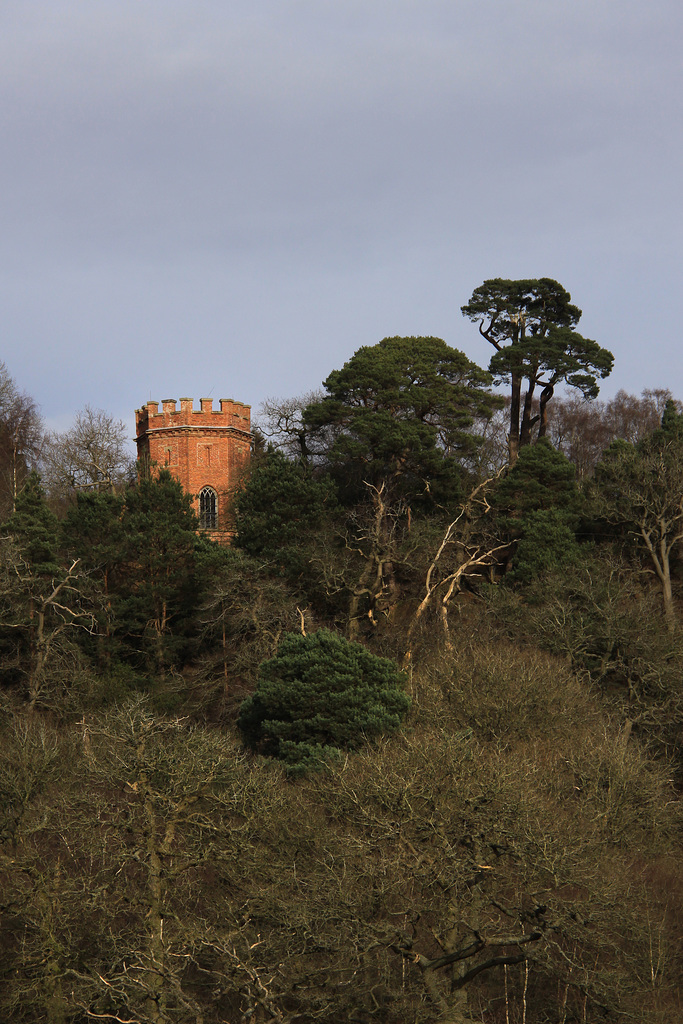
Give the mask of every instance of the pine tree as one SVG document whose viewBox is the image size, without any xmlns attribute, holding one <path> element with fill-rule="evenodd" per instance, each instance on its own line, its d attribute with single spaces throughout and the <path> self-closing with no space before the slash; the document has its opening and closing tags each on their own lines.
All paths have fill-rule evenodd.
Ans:
<svg viewBox="0 0 683 1024">
<path fill-rule="evenodd" d="M 118 612 L 130 648 L 154 671 L 163 674 L 176 660 L 186 640 L 186 634 L 196 603 L 197 587 L 195 554 L 197 521 L 190 496 L 185 493 L 180 483 L 165 469 L 143 480 L 126 492 L 122 528 L 125 539 L 125 555 Z"/>
<path fill-rule="evenodd" d="M 237 545 L 252 556 L 269 562 L 280 573 L 292 582 L 298 582 L 305 573 L 308 566 L 307 539 L 320 525 L 328 513 L 336 509 L 337 504 L 334 486 L 326 476 L 320 479 L 313 478 L 303 464 L 289 460 L 279 452 L 269 451 L 254 468 L 245 485 L 236 496 L 235 506 L 236 512 Z"/>
<path fill-rule="evenodd" d="M 282 639 L 275 657 L 262 663 L 256 692 L 243 703 L 238 723 L 247 744 L 253 748 L 301 769 L 320 763 L 330 752 L 341 749 L 358 749 L 368 738 L 396 730 L 410 705 L 410 700 L 403 690 L 404 677 L 396 664 L 388 659 L 375 656 L 359 643 L 351 642 L 324 628 L 309 636 L 290 633 Z"/>
</svg>

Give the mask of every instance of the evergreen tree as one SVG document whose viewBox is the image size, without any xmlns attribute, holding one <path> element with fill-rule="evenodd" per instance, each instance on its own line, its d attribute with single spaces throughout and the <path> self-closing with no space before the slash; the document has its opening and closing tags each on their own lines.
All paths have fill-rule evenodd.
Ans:
<svg viewBox="0 0 683 1024">
<path fill-rule="evenodd" d="M 523 449 L 518 460 L 498 485 L 493 500 L 496 508 L 507 513 L 510 518 L 520 519 L 532 512 L 540 510 L 558 509 L 571 515 L 579 511 L 581 499 L 575 478 L 575 467 L 563 454 L 555 449 L 548 439 L 542 437 L 536 445 Z"/>
<path fill-rule="evenodd" d="M 126 492 L 122 528 L 125 539 L 125 566 L 118 612 L 129 644 L 155 672 L 163 673 L 176 660 L 185 642 L 197 595 L 197 581 L 195 571 L 195 558 L 197 519 L 192 506 L 192 498 L 184 492 L 181 484 L 165 469 L 143 480 Z"/>
<path fill-rule="evenodd" d="M 0 633 L 0 644 L 10 668 L 9 678 L 24 684 L 32 707 L 43 700 L 52 683 L 64 683 L 78 657 L 74 640 L 76 633 L 95 633 L 92 583 L 78 558 L 60 558 L 58 520 L 47 506 L 38 475 L 33 471 L 27 479 L 26 485 L 17 497 L 15 510 L 3 528 L 1 583 L 2 603 Z"/>
<path fill-rule="evenodd" d="M 14 537 L 21 555 L 34 574 L 40 576 L 49 576 L 58 571 L 58 548 L 59 526 L 57 518 L 48 506 L 38 473 L 34 470 L 28 476 L 23 490 L 18 494 L 14 511 L 3 528 L 3 534 Z"/>
<path fill-rule="evenodd" d="M 514 465 L 521 448 L 531 443 L 533 428 L 538 425 L 538 438 L 545 436 L 548 428 L 547 407 L 558 385 L 563 383 L 579 390 L 585 398 L 595 398 L 598 393 L 597 379 L 608 377 L 613 365 L 612 353 L 573 330 L 581 316 L 581 310 L 571 303 L 571 296 L 558 282 L 548 278 L 528 280 L 489 279 L 475 289 L 469 303 L 461 307 L 463 315 L 479 325 L 479 332 L 495 349 L 489 368 L 497 382 L 509 381 L 511 386 L 510 425 L 508 437 L 510 464 Z M 540 388 L 539 411 L 534 413 L 535 388 Z M 525 383 L 526 391 L 522 408 L 521 390 Z"/>
<path fill-rule="evenodd" d="M 311 431 L 331 431 L 332 442 L 326 456 L 345 500 L 355 501 L 366 485 L 385 488 L 384 501 L 390 501 L 401 495 L 411 501 L 428 492 L 457 493 L 462 470 L 457 458 L 470 454 L 479 442 L 471 428 L 476 416 L 489 415 L 499 402 L 490 392 L 491 377 L 459 351 L 434 337 L 393 337 L 359 349 L 341 370 L 334 370 L 323 383 L 328 395 L 305 408 L 303 421 Z"/>
<path fill-rule="evenodd" d="M 577 562 L 581 554 L 581 549 L 566 514 L 558 508 L 534 510 L 526 514 L 520 523 L 521 533 L 512 560 L 510 573 L 506 578 L 510 583 L 525 584 L 532 583 L 543 574 L 547 574 L 566 567 Z"/>
<path fill-rule="evenodd" d="M 246 742 L 253 748 L 302 769 L 320 762 L 329 752 L 340 749 L 356 749 L 371 737 L 397 729 L 411 702 L 403 690 L 403 674 L 392 660 L 375 656 L 360 644 L 348 641 L 333 632 L 323 629 L 309 636 L 291 633 L 284 636 L 274 657 L 261 665 L 257 691 L 242 704 L 238 724 Z"/>
<path fill-rule="evenodd" d="M 123 595 L 121 591 L 124 576 L 125 542 L 123 523 L 124 497 L 107 491 L 78 491 L 75 495 L 75 503 L 70 506 L 62 523 L 62 543 L 67 551 L 80 559 L 82 565 L 99 587 L 100 595 L 97 611 L 98 626 L 97 637 L 83 637 L 86 648 L 96 659 L 101 671 L 111 671 L 113 656 L 120 652 L 118 606 Z"/>
<path fill-rule="evenodd" d="M 500 482 L 493 498 L 493 503 L 499 514 L 500 527 L 516 546 L 511 562 L 510 582 L 521 583 L 532 582 L 541 572 L 548 572 L 575 561 L 580 553 L 575 533 L 581 506 L 581 496 L 575 481 L 575 468 L 564 455 L 556 450 L 546 438 L 540 438 L 536 444 L 522 449 L 518 459 L 505 478 Z"/>
<path fill-rule="evenodd" d="M 293 582 L 299 582 L 306 571 L 308 563 L 307 539 L 321 524 L 327 514 L 336 509 L 337 504 L 333 483 L 326 477 L 315 479 L 302 463 L 288 460 L 283 454 L 270 450 L 254 467 L 244 486 L 235 498 L 237 545 L 250 555 L 269 562 L 283 575 Z"/>
</svg>

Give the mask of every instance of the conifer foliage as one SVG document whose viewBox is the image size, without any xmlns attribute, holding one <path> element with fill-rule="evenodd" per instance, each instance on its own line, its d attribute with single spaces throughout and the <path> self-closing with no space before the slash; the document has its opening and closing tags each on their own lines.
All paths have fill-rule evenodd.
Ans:
<svg viewBox="0 0 683 1024">
<path fill-rule="evenodd" d="M 396 730 L 410 705 L 410 699 L 402 688 L 404 676 L 394 662 L 374 655 L 359 643 L 351 642 L 329 630 L 323 629 L 309 636 L 290 633 L 284 637 L 275 656 L 262 664 L 256 692 L 243 703 L 238 724 L 245 740 L 252 748 L 282 760 L 299 771 L 314 765 L 336 750 L 359 748 L 367 738 Z"/>
</svg>

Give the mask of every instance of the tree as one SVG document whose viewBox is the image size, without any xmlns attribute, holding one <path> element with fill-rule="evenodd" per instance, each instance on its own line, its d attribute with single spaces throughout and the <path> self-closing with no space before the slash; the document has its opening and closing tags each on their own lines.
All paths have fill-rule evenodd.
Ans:
<svg viewBox="0 0 683 1024">
<path fill-rule="evenodd" d="M 535 445 L 522 448 L 517 461 L 498 486 L 491 500 L 497 512 L 497 525 L 500 537 L 507 538 L 512 556 L 508 564 L 512 571 L 506 578 L 509 582 L 530 583 L 540 574 L 569 563 L 579 556 L 579 548 L 575 534 L 582 502 L 575 478 L 575 467 L 562 453 L 556 450 L 547 438 L 540 438 Z"/>
<path fill-rule="evenodd" d="M 326 457 L 333 473 L 339 478 L 342 497 L 357 497 L 365 485 L 384 486 L 385 503 L 399 496 L 414 500 L 437 489 L 450 493 L 459 488 L 461 469 L 458 458 L 470 454 L 480 441 L 471 429 L 476 415 L 490 414 L 499 402 L 490 392 L 491 377 L 459 351 L 435 337 L 393 337 L 359 349 L 341 370 L 334 370 L 324 382 L 326 397 L 307 406 L 302 419 L 312 433 L 334 428 L 334 439 Z"/>
<path fill-rule="evenodd" d="M 328 477 L 313 478 L 302 461 L 289 461 L 281 452 L 270 450 L 258 461 L 235 498 L 237 545 L 252 556 L 272 562 L 280 573 L 296 583 L 307 568 L 306 539 L 318 526 L 328 512 L 335 509 L 337 504 L 334 487 Z"/>
<path fill-rule="evenodd" d="M 360 571 L 347 564 L 336 580 L 329 579 L 329 558 L 325 567 L 328 592 L 349 592 L 348 636 L 357 635 L 362 617 L 375 626 L 378 610 L 388 614 L 399 596 L 395 572 L 400 534 L 410 532 L 413 512 L 438 513 L 462 495 L 463 483 L 470 478 L 473 457 L 481 446 L 481 433 L 473 427 L 477 418 L 490 416 L 501 401 L 488 390 L 492 378 L 458 351 L 435 337 L 393 337 L 359 349 L 341 370 L 333 371 L 324 382 L 327 396 L 307 407 L 302 418 L 314 438 L 324 432 L 330 442 L 325 461 L 338 488 L 340 503 L 350 509 L 343 542 L 353 564 L 360 558 Z"/>
<path fill-rule="evenodd" d="M 108 491 L 89 490 L 78 491 L 61 524 L 61 541 L 64 548 L 72 557 L 79 558 L 83 568 L 100 587 L 101 600 L 97 610 L 98 630 L 91 647 L 100 669 L 107 672 L 111 667 L 112 656 L 118 646 L 116 636 L 121 627 L 116 614 L 121 595 L 121 585 L 124 574 L 127 542 L 123 524 L 124 494 L 113 494 Z"/>
<path fill-rule="evenodd" d="M 246 809 L 248 824 L 272 833 L 276 799 L 270 801 L 233 741 L 220 730 L 198 728 L 160 715 L 140 695 L 97 720 L 84 716 L 80 724 L 53 729 L 36 720 L 0 720 L 0 839 L 10 838 L 13 847 L 0 843 L 0 921 L 4 940 L 0 945 L 0 1016 L 3 1021 L 64 1023 L 91 1020 L 157 1024 L 286 1019 L 282 1013 L 261 1014 L 267 1004 L 269 973 L 263 969 L 258 931 L 233 903 L 232 875 L 250 841 L 240 814 Z M 261 862 L 272 863 L 271 850 Z"/>
<path fill-rule="evenodd" d="M 62 559 L 58 550 L 58 522 L 47 506 L 38 475 L 33 471 L 17 500 L 15 510 L 3 529 L 4 537 L 0 542 L 0 642 L 4 649 L 7 678 L 17 677 L 25 686 L 32 709 L 41 701 L 49 681 L 66 676 L 65 663 L 74 661 L 73 635 L 78 631 L 95 632 L 91 583 L 78 558 Z"/>
<path fill-rule="evenodd" d="M 261 664 L 257 691 L 242 704 L 238 724 L 246 742 L 253 748 L 302 769 L 320 762 L 329 753 L 339 749 L 356 749 L 373 736 L 396 730 L 411 701 L 402 688 L 404 676 L 393 661 L 375 656 L 360 644 L 348 640 L 324 628 L 309 636 L 290 633 L 284 636 L 275 656 Z"/>
<path fill-rule="evenodd" d="M 664 616 L 672 629 L 675 622 L 671 569 L 672 556 L 683 540 L 683 414 L 678 413 L 674 401 L 666 403 L 661 428 L 635 445 L 622 441 L 615 442 L 608 448 L 596 469 L 593 497 L 598 515 L 608 522 L 625 529 L 647 555 L 661 586 Z"/>
<path fill-rule="evenodd" d="M 122 627 L 134 649 L 141 653 L 157 672 L 164 673 L 172 663 L 185 638 L 185 629 L 194 611 L 196 600 L 195 550 L 197 519 L 192 506 L 192 497 L 185 493 L 180 483 L 165 469 L 143 480 L 126 491 L 122 527 L 126 543 L 121 587 L 117 607 Z"/>
<path fill-rule="evenodd" d="M 629 394 L 622 389 L 606 402 L 586 400 L 579 396 L 555 398 L 549 408 L 548 435 L 552 442 L 574 465 L 579 479 L 591 477 L 605 449 L 614 441 L 620 439 L 636 444 L 660 426 L 666 402 L 673 397 L 667 389 L 644 389 L 640 396 Z"/>
<path fill-rule="evenodd" d="M 491 514 L 490 492 L 496 479 L 492 477 L 478 484 L 458 509 L 456 516 L 446 527 L 429 557 L 424 577 L 424 592 L 407 628 L 402 663 L 407 666 L 412 660 L 413 635 L 431 606 L 436 605 L 447 649 L 452 650 L 448 615 L 451 601 L 460 591 L 464 579 L 480 575 L 494 566 L 509 546 L 507 540 L 502 542 L 490 527 Z"/>
<path fill-rule="evenodd" d="M 84 410 L 77 413 L 74 426 L 68 431 L 61 433 L 54 432 L 48 435 L 44 455 L 44 473 L 50 492 L 56 495 L 65 496 L 79 490 L 106 490 L 113 493 L 124 484 L 131 474 L 132 461 L 127 444 L 127 431 L 124 423 L 104 411 L 86 406 Z"/>
<path fill-rule="evenodd" d="M 219 691 L 224 709 L 234 683 L 236 692 L 243 693 L 244 685 L 255 686 L 260 664 L 275 653 L 279 640 L 285 631 L 296 629 L 306 611 L 296 605 L 296 599 L 282 578 L 265 571 L 262 562 L 240 550 L 211 545 L 220 552 L 216 564 L 207 567 L 205 552 L 201 552 L 199 567 L 202 582 L 201 599 L 198 615 L 201 632 L 201 664 L 204 683 L 202 689 L 204 703 Z M 208 555 L 216 558 L 215 550 Z"/>
<path fill-rule="evenodd" d="M 47 505 L 44 491 L 37 471 L 32 471 L 18 500 L 14 512 L 5 525 L 3 532 L 7 535 L 13 537 L 17 543 L 21 557 L 38 576 L 51 577 L 58 568 L 58 554 L 59 524 L 57 518 Z"/>
<path fill-rule="evenodd" d="M 44 438 L 42 422 L 36 405 L 28 395 L 20 393 L 4 364 L 0 361 L 0 514 L 4 516 L 15 510 L 17 497 L 29 473 L 38 463 Z"/>
<path fill-rule="evenodd" d="M 321 390 L 314 390 L 300 396 L 287 399 L 269 398 L 264 401 L 260 409 L 259 416 L 254 425 L 255 430 L 266 440 L 269 446 L 284 454 L 288 459 L 297 460 L 309 466 L 319 454 L 318 446 L 311 448 L 312 439 L 303 419 L 303 412 L 310 405 L 322 401 L 324 394 Z M 323 449 L 329 446 L 329 438 L 317 438 Z"/>
<path fill-rule="evenodd" d="M 516 464 L 500 482 L 493 499 L 494 506 L 501 512 L 505 512 L 510 519 L 521 521 L 527 515 L 539 510 L 558 509 L 575 516 L 579 510 L 580 496 L 576 483 L 574 467 L 566 457 L 555 449 L 547 438 L 543 438 L 534 446 L 523 449 Z"/>
<path fill-rule="evenodd" d="M 597 378 L 607 377 L 613 366 L 613 354 L 574 330 L 582 311 L 571 303 L 571 295 L 557 282 L 546 277 L 536 280 L 489 279 L 475 290 L 469 302 L 462 307 L 462 314 L 479 325 L 479 332 L 495 349 L 489 368 L 498 384 L 509 380 L 511 387 L 509 446 L 510 465 L 516 461 L 520 448 L 531 443 L 533 428 L 538 423 L 537 437 L 545 436 L 548 428 L 547 407 L 557 385 L 562 383 L 579 390 L 586 399 L 596 398 L 598 391 Z M 538 412 L 534 413 L 533 405 L 537 386 L 541 388 Z M 521 393 L 525 381 L 526 387 L 523 408 Z"/>
</svg>

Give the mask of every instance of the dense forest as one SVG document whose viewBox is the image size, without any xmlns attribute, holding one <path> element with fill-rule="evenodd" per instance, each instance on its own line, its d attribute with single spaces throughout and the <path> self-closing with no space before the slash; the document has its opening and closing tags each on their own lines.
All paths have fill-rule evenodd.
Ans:
<svg viewBox="0 0 683 1024">
<path fill-rule="evenodd" d="M 105 412 L 85 408 L 68 432 L 45 434 L 36 405 L 2 367 L 0 385 L 0 1020 L 10 1022 L 157 1024 L 466 1024 L 562 1024 L 603 1021 L 669 1024 L 683 1019 L 683 880 L 681 868 L 683 757 L 683 410 L 668 389 L 598 398 L 599 383 L 612 371 L 613 354 L 576 331 L 581 313 L 557 281 L 484 281 L 461 311 L 479 332 L 484 369 L 436 337 L 393 337 L 359 349 L 313 393 L 263 404 L 249 467 L 233 496 L 234 542 L 224 547 L 199 530 L 191 498 L 165 469 L 139 472 L 128 462 L 124 427 Z"/>
</svg>

